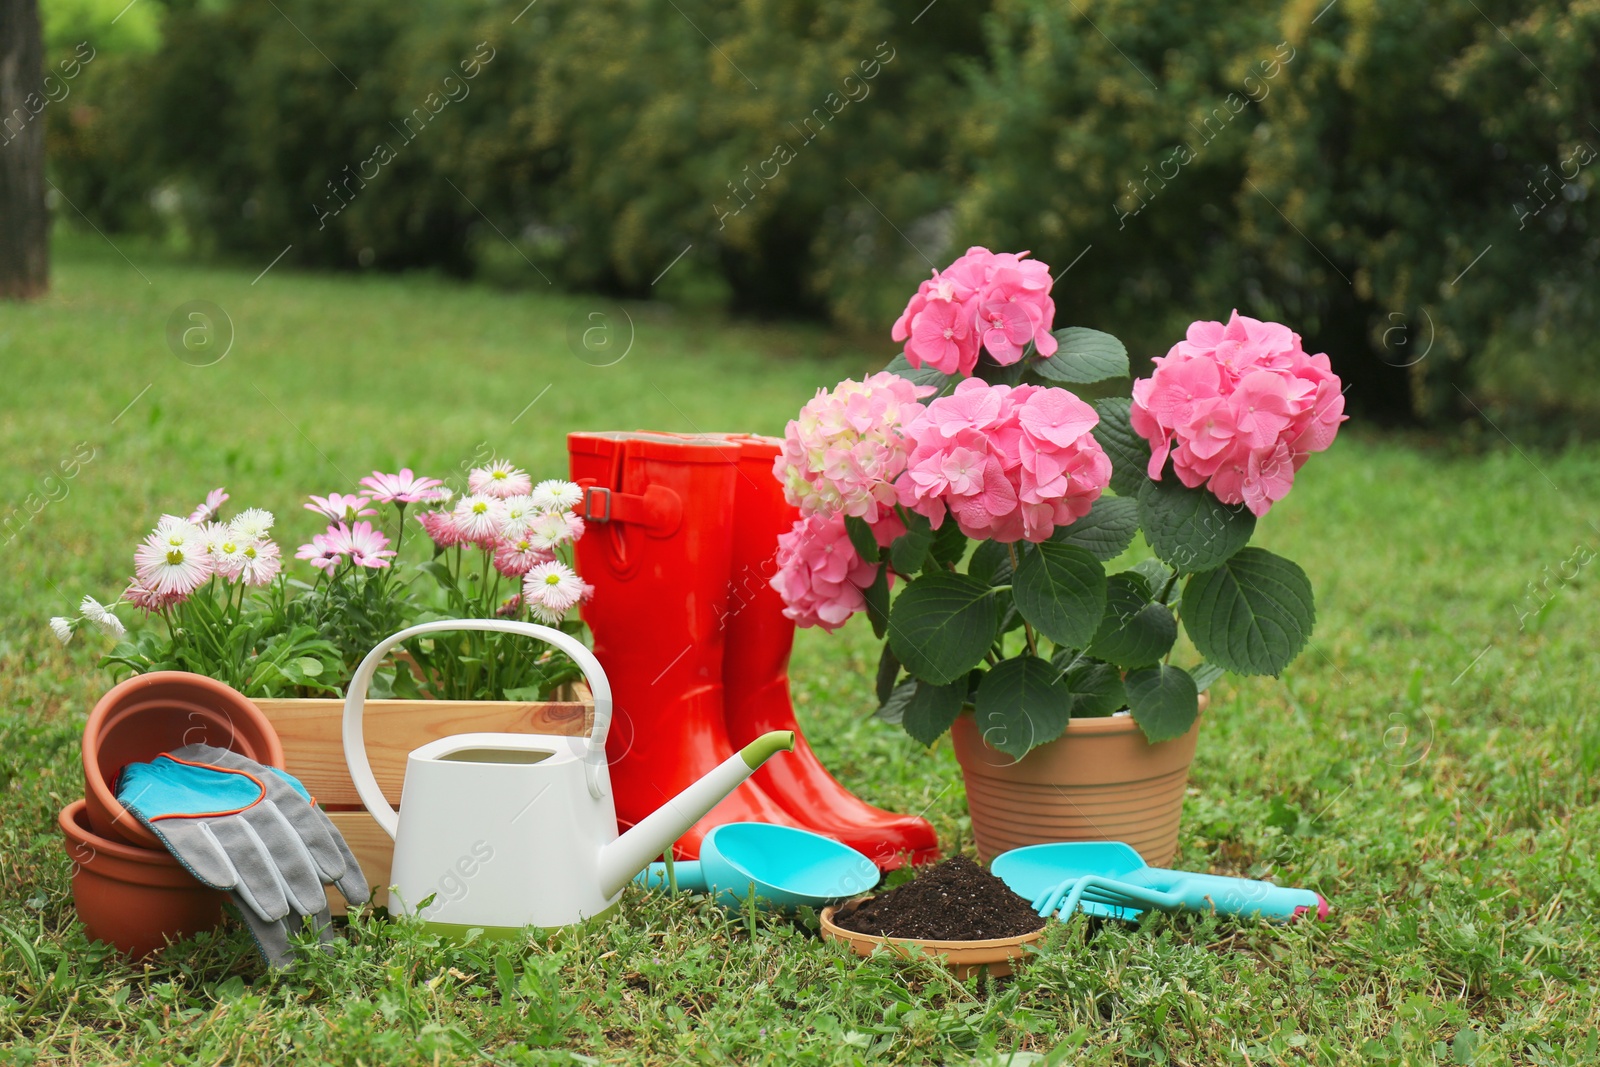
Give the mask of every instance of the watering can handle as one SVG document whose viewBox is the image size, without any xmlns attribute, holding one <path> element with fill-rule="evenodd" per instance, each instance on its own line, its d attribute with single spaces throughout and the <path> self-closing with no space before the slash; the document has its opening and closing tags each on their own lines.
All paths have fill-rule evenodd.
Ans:
<svg viewBox="0 0 1600 1067">
<path fill-rule="evenodd" d="M 378 644 L 360 663 L 350 682 L 344 708 L 342 736 L 348 770 L 365 807 L 384 830 L 393 838 L 398 827 L 398 813 L 389 805 L 374 777 L 365 749 L 363 723 L 364 704 L 371 679 L 385 656 L 396 646 L 419 635 L 444 631 L 487 631 L 519 634 L 546 641 L 571 657 L 583 673 L 593 694 L 594 720 L 585 761 L 589 792 L 597 799 L 606 795 L 608 780 L 601 772 L 606 768 L 605 745 L 614 707 L 608 680 L 596 656 L 577 639 L 559 630 L 533 623 L 496 619 L 456 619 L 423 623 L 395 633 Z"/>
</svg>

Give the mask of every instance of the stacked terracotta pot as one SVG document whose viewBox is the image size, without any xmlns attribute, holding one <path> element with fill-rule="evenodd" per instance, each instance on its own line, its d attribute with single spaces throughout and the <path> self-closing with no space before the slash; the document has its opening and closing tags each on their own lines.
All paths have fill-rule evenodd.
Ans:
<svg viewBox="0 0 1600 1067">
<path fill-rule="evenodd" d="M 85 729 L 82 748 L 86 795 L 65 807 L 59 817 L 72 867 L 72 890 L 75 905 L 91 939 L 108 942 L 129 955 L 142 956 L 158 950 L 166 943 L 212 928 L 220 922 L 225 895 L 200 884 L 116 798 L 116 782 L 124 767 L 192 743 L 228 748 L 266 765 L 284 767 L 283 749 L 270 723 L 248 699 L 223 683 L 187 672 L 157 672 L 133 677 L 111 689 L 93 709 Z"/>
</svg>

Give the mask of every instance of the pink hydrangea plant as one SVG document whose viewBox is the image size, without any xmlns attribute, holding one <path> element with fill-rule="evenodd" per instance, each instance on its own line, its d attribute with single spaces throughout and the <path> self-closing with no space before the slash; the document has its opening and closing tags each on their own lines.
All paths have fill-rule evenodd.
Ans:
<svg viewBox="0 0 1600 1067">
<path fill-rule="evenodd" d="M 966 379 L 948 396 L 932 401 L 906 432 L 917 443 L 898 485 L 900 503 L 927 517 L 935 529 L 950 515 L 968 537 L 1006 542 L 1047 540 L 1056 528 L 1084 516 L 1109 483 L 1112 463 L 1091 433 L 1100 420 L 1092 407 L 1065 389 L 987 384 L 979 379 Z"/>
<path fill-rule="evenodd" d="M 783 484 L 789 501 L 800 508 L 803 515 L 849 515 L 877 523 L 886 509 L 892 511 L 897 498 L 894 482 L 903 470 L 912 446 L 902 428 L 923 411 L 919 399 L 935 391 L 888 372 L 880 372 L 861 381 L 847 380 L 830 391 L 820 390 L 787 425 L 783 449 L 774 462 L 774 474 Z"/>
<path fill-rule="evenodd" d="M 830 515 L 814 514 L 799 519 L 790 531 L 779 536 L 776 560 L 779 568 L 770 582 L 786 603 L 784 614 L 801 626 L 820 626 L 831 632 L 866 606 L 863 590 L 872 584 L 877 572 L 877 565 L 862 560 L 849 539 L 843 513 Z"/>
<path fill-rule="evenodd" d="M 1153 376 L 1134 382 L 1130 424 L 1152 445 L 1148 476 L 1159 481 L 1170 455 L 1176 476 L 1189 488 L 1205 485 L 1223 504 L 1244 504 L 1258 517 L 1291 491 L 1295 474 L 1311 453 L 1327 449 L 1345 418 L 1341 383 L 1325 354 L 1307 355 L 1299 336 L 1283 325 L 1242 316 L 1235 310 L 1228 323 L 1196 321 L 1166 356 L 1156 358 Z"/>
<path fill-rule="evenodd" d="M 975 245 L 943 271 L 935 271 L 930 279 L 923 282 L 891 330 L 893 340 L 905 343 L 904 355 L 913 368 L 931 367 L 947 374 L 972 375 L 982 348 L 1001 366 L 1018 363 L 1031 341 L 1041 356 L 1051 356 L 1058 346 L 1050 330 L 1056 312 L 1050 293 L 1054 281 L 1046 264 L 1025 258 L 1029 253 L 996 253 Z"/>
</svg>

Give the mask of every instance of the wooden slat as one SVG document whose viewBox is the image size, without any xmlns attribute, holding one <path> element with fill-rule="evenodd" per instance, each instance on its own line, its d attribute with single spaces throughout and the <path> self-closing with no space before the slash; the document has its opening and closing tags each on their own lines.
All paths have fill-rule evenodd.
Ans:
<svg viewBox="0 0 1600 1067">
<path fill-rule="evenodd" d="M 360 863 L 365 877 L 372 890 L 372 902 L 377 905 L 386 905 L 393 848 L 393 842 L 371 815 L 364 811 L 330 812 L 330 818 L 338 828 Z M 328 897 L 333 915 L 344 915 L 347 902 L 335 886 L 327 886 Z"/>
<path fill-rule="evenodd" d="M 578 737 L 589 731 L 594 707 L 587 703 L 526 703 L 502 701 L 371 701 L 367 702 L 364 727 L 368 756 L 376 778 L 390 804 L 399 804 L 407 754 L 422 745 L 448 735 L 476 732 L 534 733 Z M 331 809 L 360 809 L 361 802 L 348 773 L 342 743 L 343 701 L 328 699 L 256 700 L 256 705 L 272 723 L 283 745 L 287 770 L 299 778 L 320 804 Z"/>
</svg>

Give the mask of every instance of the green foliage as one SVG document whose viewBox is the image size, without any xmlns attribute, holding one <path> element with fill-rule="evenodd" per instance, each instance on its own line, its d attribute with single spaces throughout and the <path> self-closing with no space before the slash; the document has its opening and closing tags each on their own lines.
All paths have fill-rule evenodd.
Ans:
<svg viewBox="0 0 1600 1067">
<path fill-rule="evenodd" d="M 1082 646 L 1093 638 L 1107 598 L 1107 582 L 1103 567 L 1088 549 L 1046 541 L 1025 550 L 1013 577 L 1013 594 L 1018 611 L 1041 634 L 1059 645 Z"/>
<path fill-rule="evenodd" d="M 1129 710 L 1149 742 L 1156 743 L 1182 736 L 1193 724 L 1198 714 L 1198 690 L 1194 679 L 1181 668 L 1164 663 L 1127 672 L 1125 681 Z"/>
<path fill-rule="evenodd" d="M 718 300 L 739 311 L 822 316 L 876 333 L 898 313 L 912 284 L 971 244 L 1028 249 L 1062 275 L 1054 296 L 1062 321 L 1124 325 L 1136 367 L 1171 346 L 1191 318 L 1225 319 L 1231 309 L 1297 324 L 1312 351 L 1328 351 L 1357 404 L 1388 415 L 1456 413 L 1486 347 L 1542 335 L 1538 350 L 1559 355 L 1564 338 L 1528 326 L 1529 311 L 1595 287 L 1595 52 L 1600 49 L 1600 15 L 1574 0 L 1402 6 L 1251 0 L 1218 19 L 1208 7 L 1105 0 L 1092 11 L 1045 0 L 994 0 L 908 21 L 885 0 L 851 4 L 718 0 L 687 15 L 670 5 L 544 0 L 517 18 L 477 5 L 286 0 L 282 3 L 137 5 L 109 29 L 133 34 L 138 47 L 108 47 L 83 76 L 74 105 L 51 110 L 51 145 L 61 189 L 102 225 L 164 230 L 185 248 L 272 257 L 291 244 L 288 263 L 399 269 L 423 265 L 523 284 Z M 1080 363 L 1123 359 L 1094 329 L 1075 328 L 1039 373 L 1081 383 Z M 114 12 L 100 0 L 56 0 L 45 6 L 54 43 Z M 1600 315 L 1586 308 L 1572 332 L 1589 334 Z M 1506 402 L 1539 403 L 1516 390 L 1495 390 Z"/>
<path fill-rule="evenodd" d="M 1216 569 L 1194 575 L 1185 585 L 1182 602 L 1186 628 L 1200 652 L 1217 665 L 1244 674 L 1279 674 L 1307 643 L 1316 615 L 1310 582 L 1301 567 L 1260 547 L 1243 549 Z"/>
<path fill-rule="evenodd" d="M 1139 524 L 1148 542 L 1157 555 L 1181 573 L 1212 569 L 1229 558 L 1248 542 L 1256 524 L 1256 518 L 1243 504 L 1225 505 L 1205 489 L 1184 487 L 1168 466 L 1161 481 L 1147 480 L 1139 489 L 1137 497 Z"/>
<path fill-rule="evenodd" d="M 914 677 L 940 686 L 962 677 L 982 661 L 999 625 L 992 587 L 970 576 L 953 573 L 937 573 L 914 580 L 896 597 L 889 619 L 889 641 L 898 659 Z"/>
</svg>

